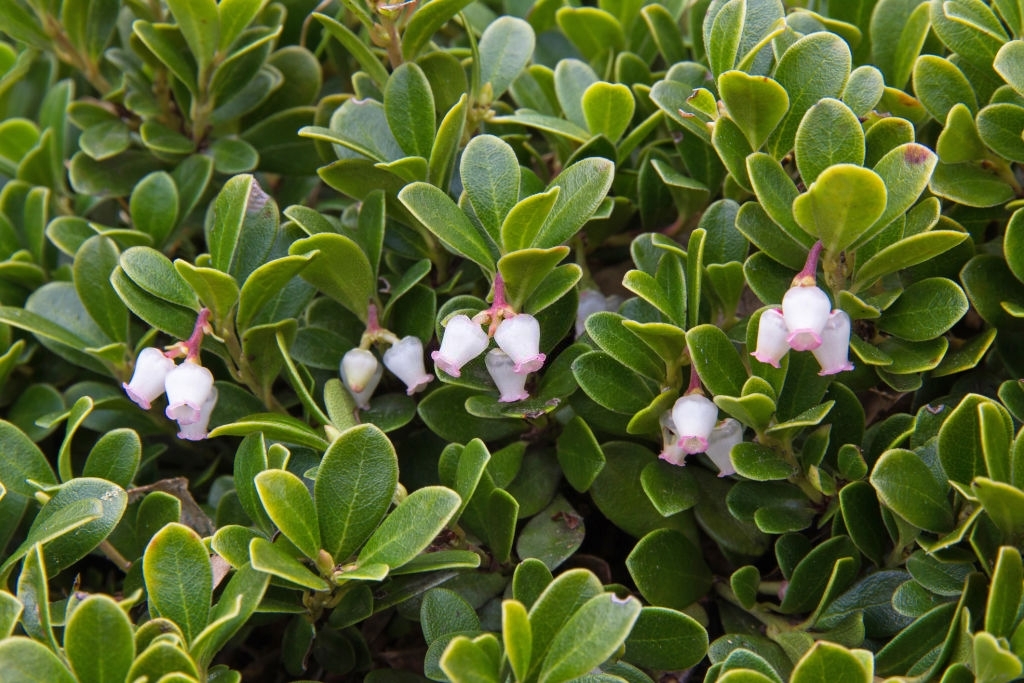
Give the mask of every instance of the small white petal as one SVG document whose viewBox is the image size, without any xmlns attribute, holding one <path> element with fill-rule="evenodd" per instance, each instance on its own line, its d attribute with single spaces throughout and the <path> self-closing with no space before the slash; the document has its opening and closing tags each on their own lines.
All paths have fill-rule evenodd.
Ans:
<svg viewBox="0 0 1024 683">
<path fill-rule="evenodd" d="M 529 398 L 529 394 L 525 389 L 526 373 L 516 373 L 514 361 L 502 349 L 492 349 L 485 355 L 485 364 L 490 375 L 500 393 L 499 402 L 515 402 Z"/>
<path fill-rule="evenodd" d="M 790 288 L 783 297 L 782 311 L 789 334 L 787 341 L 792 349 L 798 351 L 813 350 L 821 344 L 821 333 L 827 322 L 831 308 L 831 304 L 826 293 L 816 286 L 796 286 Z"/>
<path fill-rule="evenodd" d="M 170 371 L 165 378 L 165 387 L 168 403 L 165 413 L 168 418 L 176 421 L 181 425 L 189 425 L 199 420 L 201 408 L 213 389 L 213 377 L 210 371 L 196 362 L 185 360 Z"/>
<path fill-rule="evenodd" d="M 776 368 L 780 367 L 779 361 L 790 349 L 787 339 L 789 334 L 782 312 L 778 309 L 768 309 L 762 313 L 759 319 L 756 347 L 755 351 L 750 354 L 759 361 L 769 364 Z"/>
<path fill-rule="evenodd" d="M 819 375 L 824 376 L 851 370 L 855 367 L 849 360 L 849 352 L 851 329 L 851 321 L 847 313 L 841 310 L 835 310 L 831 314 L 825 327 L 822 332 L 822 344 L 812 352 L 821 367 Z"/>
<path fill-rule="evenodd" d="M 199 418 L 194 422 L 186 424 L 179 423 L 179 431 L 177 436 L 182 439 L 194 441 L 206 439 L 208 435 L 208 428 L 211 416 L 217 401 L 218 392 L 215 386 L 200 409 Z"/>
<path fill-rule="evenodd" d="M 341 378 L 346 387 L 353 393 L 364 391 L 366 387 L 372 380 L 374 376 L 378 371 L 378 361 L 372 352 L 367 349 L 353 348 L 346 352 L 341 362 L 340 369 Z"/>
<path fill-rule="evenodd" d="M 407 395 L 412 395 L 422 389 L 435 378 L 426 372 L 424 365 L 424 355 L 422 341 L 416 336 L 406 336 L 386 350 L 383 355 L 384 365 L 407 386 Z"/>
<path fill-rule="evenodd" d="M 130 382 L 121 384 L 130 399 L 147 411 L 151 406 L 151 402 L 164 393 L 167 374 L 175 367 L 175 362 L 158 349 L 153 347 L 149 347 L 142 350 L 137 358 L 133 375 Z"/>
<path fill-rule="evenodd" d="M 540 327 L 538 321 L 530 314 L 519 314 L 510 318 L 506 318 L 500 323 L 494 335 L 495 341 L 501 349 L 511 357 L 515 364 L 515 372 L 526 374 L 540 369 L 543 365 L 545 358 L 545 354 L 539 353 Z"/>
<path fill-rule="evenodd" d="M 743 441 L 743 424 L 732 418 L 726 418 L 714 428 L 710 436 L 706 454 L 719 470 L 719 477 L 724 477 L 735 473 L 735 469 L 731 461 L 731 451 L 733 447 Z"/>
<path fill-rule="evenodd" d="M 615 311 L 621 303 L 622 297 L 615 295 L 604 296 L 600 291 L 593 289 L 585 289 L 579 292 L 579 300 L 575 323 L 575 335 L 577 339 L 584 334 L 586 320 L 595 313 L 606 311 Z"/>
<path fill-rule="evenodd" d="M 686 453 L 690 454 L 703 452 L 707 449 L 709 437 L 718 419 L 718 408 L 711 400 L 700 394 L 691 394 L 679 398 L 675 403 L 672 410 L 672 419 L 675 427 L 675 431 L 679 436 L 678 445 Z"/>
<path fill-rule="evenodd" d="M 441 341 L 440 348 L 432 353 L 431 357 L 437 366 L 453 377 L 459 377 L 463 366 L 481 354 L 487 347 L 489 343 L 489 337 L 478 324 L 472 321 L 467 315 L 459 314 L 450 319 L 445 328 Z"/>
</svg>

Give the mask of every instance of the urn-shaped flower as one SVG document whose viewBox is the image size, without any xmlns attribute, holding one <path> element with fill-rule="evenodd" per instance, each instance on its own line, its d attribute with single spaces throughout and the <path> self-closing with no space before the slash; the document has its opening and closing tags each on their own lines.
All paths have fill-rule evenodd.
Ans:
<svg viewBox="0 0 1024 683">
<path fill-rule="evenodd" d="M 514 402 L 528 398 L 529 394 L 525 389 L 525 383 L 527 379 L 527 373 L 516 372 L 514 360 L 501 349 L 496 348 L 489 351 L 485 357 L 485 364 L 490 375 L 500 393 L 499 402 Z"/>
<path fill-rule="evenodd" d="M 718 419 L 718 408 L 711 400 L 699 393 L 694 393 L 679 398 L 675 403 L 672 410 L 672 419 L 676 433 L 679 438 L 677 443 L 684 453 L 691 454 L 703 452 L 707 449 L 710 436 Z"/>
<path fill-rule="evenodd" d="M 540 369 L 543 365 L 545 358 L 545 354 L 539 352 L 540 332 L 540 325 L 534 316 L 527 314 L 518 314 L 503 320 L 499 325 L 494 335 L 495 340 L 499 347 L 513 360 L 515 372 L 526 374 Z"/>
<path fill-rule="evenodd" d="M 165 381 L 168 374 L 175 366 L 174 360 L 168 357 L 161 351 L 154 347 L 149 347 L 142 350 L 137 358 L 133 375 L 130 381 L 122 385 L 128 396 L 137 404 L 144 409 L 149 410 L 152 402 L 165 392 Z"/>
<path fill-rule="evenodd" d="M 169 371 L 165 379 L 165 387 L 168 403 L 165 413 L 168 418 L 175 420 L 181 425 L 189 425 L 200 420 L 202 406 L 208 399 L 213 389 L 213 377 L 210 371 L 193 360 L 187 359 Z"/>
<path fill-rule="evenodd" d="M 461 368 L 467 363 L 481 354 L 487 347 L 489 343 L 489 338 L 480 325 L 474 322 L 467 315 L 461 314 L 451 318 L 446 325 L 441 341 L 440 348 L 432 353 L 431 357 L 437 366 L 453 377 L 459 377 L 461 373 Z"/>
<path fill-rule="evenodd" d="M 426 373 L 424 365 L 424 354 L 423 345 L 420 339 L 414 336 L 406 336 L 388 348 L 383 355 L 383 362 L 387 369 L 407 385 L 407 395 L 412 395 L 421 390 L 434 379 L 433 375 Z"/>
<path fill-rule="evenodd" d="M 369 408 L 369 401 L 383 374 L 383 369 L 372 352 L 366 349 L 356 348 L 350 350 L 343 356 L 340 367 L 341 380 L 355 400 L 359 408 L 364 409 Z"/>
</svg>

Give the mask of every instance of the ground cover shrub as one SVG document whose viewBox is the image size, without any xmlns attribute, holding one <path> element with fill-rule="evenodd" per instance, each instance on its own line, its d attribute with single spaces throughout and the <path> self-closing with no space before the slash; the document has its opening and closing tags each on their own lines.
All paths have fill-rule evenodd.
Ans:
<svg viewBox="0 0 1024 683">
<path fill-rule="evenodd" d="M 649 681 L 1014 680 L 1024 674 L 1024 356 L 1019 339 L 1024 325 L 1024 3 L 1017 0 L 689 0 L 577 3 L 564 0 L 434 0 L 393 4 L 304 0 L 0 0 L 0 681 L 595 681 Z"/>
</svg>

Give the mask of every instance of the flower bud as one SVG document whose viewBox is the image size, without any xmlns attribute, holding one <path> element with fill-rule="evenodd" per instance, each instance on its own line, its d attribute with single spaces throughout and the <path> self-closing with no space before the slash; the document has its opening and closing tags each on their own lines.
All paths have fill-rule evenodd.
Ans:
<svg viewBox="0 0 1024 683">
<path fill-rule="evenodd" d="M 694 393 L 679 398 L 675 403 L 672 410 L 672 419 L 676 433 L 679 437 L 677 444 L 685 453 L 692 454 L 707 451 L 708 441 L 718 419 L 718 408 L 711 400 L 699 393 Z"/>
<path fill-rule="evenodd" d="M 542 367 L 545 359 L 545 354 L 539 353 L 540 327 L 538 322 L 534 316 L 527 314 L 520 314 L 504 319 L 499 325 L 494 335 L 495 340 L 499 347 L 513 360 L 515 372 L 525 374 L 538 370 Z"/>
<path fill-rule="evenodd" d="M 758 327 L 756 349 L 750 354 L 760 362 L 769 364 L 776 368 L 780 367 L 779 361 L 790 349 L 787 340 L 789 333 L 781 310 L 772 308 L 764 311 L 760 317 Z"/>
<path fill-rule="evenodd" d="M 787 341 L 792 349 L 798 351 L 812 350 L 821 345 L 821 333 L 827 322 L 831 308 L 831 304 L 826 293 L 816 286 L 795 286 L 790 288 L 783 297 L 782 310 L 786 326 L 789 331 Z"/>
<path fill-rule="evenodd" d="M 158 349 L 153 347 L 149 347 L 142 350 L 137 358 L 133 375 L 130 382 L 121 384 L 131 400 L 147 411 L 151 406 L 151 402 L 164 393 L 165 389 L 165 381 L 168 374 L 175 366 L 175 362 Z"/>
<path fill-rule="evenodd" d="M 726 418 L 713 429 L 709 439 L 706 454 L 719 470 L 719 477 L 724 477 L 735 473 L 735 469 L 731 461 L 731 451 L 733 447 L 743 441 L 743 424 L 732 418 Z"/>
<path fill-rule="evenodd" d="M 466 315 L 461 314 L 453 317 L 448 321 L 444 331 L 439 350 L 432 352 L 431 357 L 437 366 L 453 377 L 459 377 L 463 366 L 481 354 L 487 347 L 489 343 L 489 337 L 478 324 L 474 322 Z"/>
<path fill-rule="evenodd" d="M 529 394 L 525 389 L 525 383 L 527 379 L 527 373 L 519 373 L 515 371 L 515 363 L 503 350 L 495 348 L 489 351 L 485 357 L 485 364 L 490 375 L 500 393 L 499 402 L 514 402 L 529 398 Z"/>
<path fill-rule="evenodd" d="M 195 422 L 184 424 L 179 422 L 179 427 L 178 438 L 187 440 L 196 441 L 206 439 L 208 435 L 208 427 L 212 413 L 217 402 L 218 394 L 216 387 L 213 387 L 209 395 L 200 408 L 199 417 Z"/>
<path fill-rule="evenodd" d="M 369 409 L 369 400 L 376 388 L 383 374 L 383 370 L 373 353 L 366 349 L 356 348 L 349 350 L 343 357 L 340 368 L 341 380 L 355 400 L 360 409 Z"/>
<path fill-rule="evenodd" d="M 202 406 L 209 397 L 213 387 L 213 377 L 210 371 L 196 362 L 187 359 L 169 371 L 165 379 L 165 387 L 168 403 L 165 413 L 168 418 L 178 422 L 180 426 L 189 425 L 199 421 Z"/>
<path fill-rule="evenodd" d="M 387 369 L 407 385 L 407 395 L 412 395 L 422 389 L 435 378 L 426 372 L 424 366 L 423 345 L 420 339 L 414 336 L 406 336 L 390 347 L 383 353 L 383 362 Z"/>
<path fill-rule="evenodd" d="M 847 313 L 841 310 L 836 310 L 831 313 L 821 334 L 822 342 L 820 346 L 812 351 L 821 368 L 819 375 L 824 376 L 852 370 L 854 366 L 849 360 L 849 353 L 851 329 L 851 321 Z"/>
</svg>

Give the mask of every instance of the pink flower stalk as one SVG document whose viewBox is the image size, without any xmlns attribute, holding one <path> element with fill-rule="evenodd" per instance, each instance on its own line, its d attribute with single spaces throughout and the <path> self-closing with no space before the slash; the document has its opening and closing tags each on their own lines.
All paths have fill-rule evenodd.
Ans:
<svg viewBox="0 0 1024 683">
<path fill-rule="evenodd" d="M 731 460 L 731 451 L 733 447 L 743 441 L 743 425 L 738 421 L 732 418 L 726 418 L 713 429 L 710 436 L 706 454 L 719 470 L 719 477 L 724 477 L 736 473 Z"/>
<path fill-rule="evenodd" d="M 790 349 L 788 341 L 789 332 L 781 309 L 772 308 L 764 311 L 759 319 L 756 346 L 756 350 L 750 354 L 761 362 L 769 364 L 776 368 L 780 367 L 780 361 Z"/>
<path fill-rule="evenodd" d="M 340 366 L 340 373 L 343 384 L 356 401 L 358 407 L 365 410 L 369 408 L 369 401 L 383 374 L 383 370 L 372 352 L 366 349 L 356 348 L 349 350 L 343 357 Z"/>
<path fill-rule="evenodd" d="M 527 374 L 540 369 L 543 365 L 546 355 L 539 352 L 540 328 L 538 321 L 531 314 L 519 314 L 503 319 L 495 331 L 494 338 L 499 347 L 513 360 L 515 373 Z"/>
<path fill-rule="evenodd" d="M 841 310 L 834 310 L 830 315 L 821 335 L 822 339 L 821 345 L 811 351 L 821 367 L 819 375 L 824 376 L 835 374 L 854 369 L 853 365 L 849 360 L 849 353 L 851 329 L 851 321 L 848 314 Z"/>
<path fill-rule="evenodd" d="M 383 362 L 387 369 L 407 385 L 407 395 L 411 396 L 424 388 L 434 379 L 433 375 L 426 373 L 424 366 L 424 354 L 422 341 L 414 336 L 406 336 L 388 348 L 383 355 Z"/>
<path fill-rule="evenodd" d="M 168 403 L 165 413 L 168 418 L 176 421 L 181 425 L 189 425 L 200 421 L 202 407 L 209 397 L 213 389 L 213 377 L 211 372 L 189 356 L 184 361 L 171 370 L 165 378 L 165 387 Z"/>
<path fill-rule="evenodd" d="M 511 403 L 529 398 L 529 394 L 524 387 L 527 379 L 527 373 L 516 372 L 514 360 L 504 351 L 499 348 L 489 350 L 485 357 L 485 365 L 500 394 L 499 402 Z"/>
<path fill-rule="evenodd" d="M 153 347 L 147 347 L 141 351 L 136 361 L 135 368 L 130 382 L 122 384 L 123 388 L 131 400 L 146 410 L 150 409 L 152 402 L 165 392 L 165 380 L 168 374 L 175 366 L 174 360 L 163 353 L 160 349 Z"/>
<path fill-rule="evenodd" d="M 199 417 L 195 422 L 184 424 L 179 421 L 179 431 L 177 435 L 180 439 L 195 441 L 203 440 L 207 438 L 210 419 L 218 398 L 218 390 L 213 386 L 209 395 L 200 408 Z"/>
<path fill-rule="evenodd" d="M 478 324 L 465 315 L 461 314 L 451 318 L 446 325 L 439 350 L 433 352 L 431 356 L 437 367 L 454 377 L 459 377 L 463 366 L 481 354 L 487 347 L 489 343 L 489 337 Z"/>
</svg>

